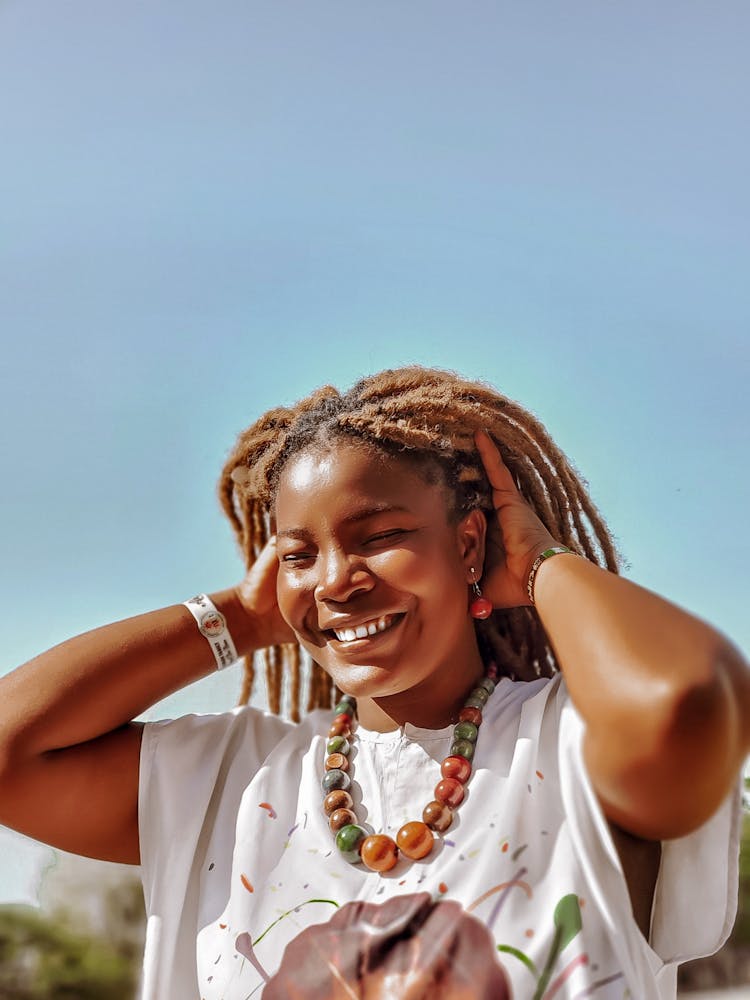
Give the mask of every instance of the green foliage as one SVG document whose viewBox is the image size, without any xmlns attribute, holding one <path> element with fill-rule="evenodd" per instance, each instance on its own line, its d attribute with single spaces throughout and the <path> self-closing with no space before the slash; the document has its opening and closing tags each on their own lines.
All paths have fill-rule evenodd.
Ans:
<svg viewBox="0 0 750 1000">
<path fill-rule="evenodd" d="M 736 922 L 731 936 L 730 941 L 739 946 L 750 947 L 750 813 L 746 812 L 743 817 L 742 837 L 739 863 L 740 875 L 738 906 L 738 913 Z"/>
<path fill-rule="evenodd" d="M 20 906 L 0 906 L 0 996 L 5 1000 L 116 1000 L 133 1000 L 137 986 L 137 966 L 108 943 L 83 934 L 78 934 L 32 907 Z"/>
</svg>

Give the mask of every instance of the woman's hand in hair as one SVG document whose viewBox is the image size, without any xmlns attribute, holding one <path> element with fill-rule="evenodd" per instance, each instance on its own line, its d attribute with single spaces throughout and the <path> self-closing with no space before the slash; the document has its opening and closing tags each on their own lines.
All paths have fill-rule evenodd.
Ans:
<svg viewBox="0 0 750 1000">
<path fill-rule="evenodd" d="M 559 544 L 521 495 L 494 442 L 485 431 L 475 433 L 475 441 L 486 473 L 492 488 L 492 499 L 496 517 L 489 518 L 484 571 L 481 584 L 484 595 L 498 608 L 504 608 L 530 605 L 527 590 L 528 577 L 535 559 L 545 549 Z"/>
<path fill-rule="evenodd" d="M 278 571 L 278 560 L 275 535 L 264 547 L 242 581 L 235 589 L 240 604 L 247 615 L 252 619 L 258 648 L 263 648 L 296 641 L 296 635 L 282 616 L 277 603 L 276 586 Z"/>
</svg>

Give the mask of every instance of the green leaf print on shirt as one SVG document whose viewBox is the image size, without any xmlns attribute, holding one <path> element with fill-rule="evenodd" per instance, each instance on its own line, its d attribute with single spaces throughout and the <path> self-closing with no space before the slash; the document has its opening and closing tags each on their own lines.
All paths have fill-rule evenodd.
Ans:
<svg viewBox="0 0 750 1000">
<path fill-rule="evenodd" d="M 499 944 L 496 950 L 511 955 L 521 961 L 538 982 L 532 1000 L 541 1000 L 547 988 L 556 962 L 560 954 L 582 929 L 582 920 L 578 896 L 572 893 L 564 896 L 558 901 L 553 914 L 554 935 L 541 975 L 532 960 L 521 950 L 509 945 Z"/>
</svg>

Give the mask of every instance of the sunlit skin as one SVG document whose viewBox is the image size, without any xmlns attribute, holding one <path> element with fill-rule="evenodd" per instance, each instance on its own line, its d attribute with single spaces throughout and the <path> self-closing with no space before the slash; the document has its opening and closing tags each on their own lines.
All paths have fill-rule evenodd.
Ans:
<svg viewBox="0 0 750 1000">
<path fill-rule="evenodd" d="M 357 697 L 359 720 L 367 727 L 386 731 L 406 722 L 435 729 L 454 720 L 468 691 L 484 671 L 468 606 L 472 567 L 481 574 L 486 526 L 484 515 L 477 510 L 459 519 L 451 515 L 449 495 L 442 485 L 429 483 L 407 461 L 390 458 L 374 462 L 372 452 L 357 445 L 337 442 L 333 448 L 311 448 L 292 459 L 282 473 L 276 500 L 278 574 L 277 589 L 279 609 L 305 648 L 342 690 Z M 385 631 L 349 642 L 338 639 L 332 630 L 356 625 L 394 615 Z"/>
<path fill-rule="evenodd" d="M 493 513 L 452 517 L 448 492 L 436 482 L 428 482 L 408 459 L 393 460 L 343 441 L 295 455 L 282 474 L 274 513 L 280 537 L 269 540 L 238 585 L 211 594 L 242 655 L 298 639 L 343 689 L 359 697 L 360 717 L 367 727 L 386 731 L 405 723 L 438 729 L 452 720 L 482 668 L 468 609 L 472 566 L 495 609 L 528 605 L 527 580 L 533 560 L 556 541 L 520 493 L 493 440 L 480 431 L 474 436 L 491 489 Z M 572 701 L 585 724 L 583 751 L 590 778 L 610 827 L 628 883 L 635 920 L 647 935 L 662 840 L 686 836 L 710 818 L 733 787 L 750 745 L 750 672 L 743 657 L 718 631 L 665 599 L 576 555 L 562 554 L 541 563 L 534 585 L 536 612 L 552 643 Z M 0 823 L 61 849 L 113 861 L 139 864 L 139 766 L 142 723 L 130 722 L 169 694 L 215 671 L 205 640 L 182 605 L 174 605 L 98 628 L 53 647 L 0 680 Z M 397 615 L 396 627 L 358 645 L 347 646 L 326 630 L 334 623 L 352 624 L 387 613 Z"/>
</svg>

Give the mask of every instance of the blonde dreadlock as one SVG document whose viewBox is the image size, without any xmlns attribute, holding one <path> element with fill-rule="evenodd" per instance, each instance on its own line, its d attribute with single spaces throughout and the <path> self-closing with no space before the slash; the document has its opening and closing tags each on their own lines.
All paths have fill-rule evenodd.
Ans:
<svg viewBox="0 0 750 1000">
<path fill-rule="evenodd" d="M 220 500 L 236 534 L 249 569 L 272 534 L 272 505 L 282 470 L 291 457 L 310 446 L 348 438 L 388 454 L 417 463 L 427 477 L 438 472 L 454 498 L 454 514 L 461 515 L 477 507 L 492 515 L 491 491 L 474 443 L 474 431 L 484 428 L 494 440 L 522 495 L 557 540 L 591 561 L 617 573 L 618 560 L 610 533 L 587 493 L 585 485 L 539 421 L 526 410 L 484 383 L 467 381 L 450 372 L 413 366 L 383 372 L 361 380 L 343 395 L 328 385 L 292 407 L 271 410 L 240 435 L 222 471 L 219 487 Z M 480 647 L 509 676 L 525 681 L 557 671 L 554 653 L 533 607 L 496 611 L 487 621 L 476 624 Z M 301 686 L 300 646 L 289 644 L 264 651 L 266 683 L 270 710 L 280 713 L 284 675 L 289 675 L 288 712 L 298 722 Z M 330 707 L 335 694 L 330 676 L 314 662 L 309 670 L 307 708 Z M 239 704 L 246 704 L 252 693 L 255 666 L 248 656 Z"/>
</svg>

